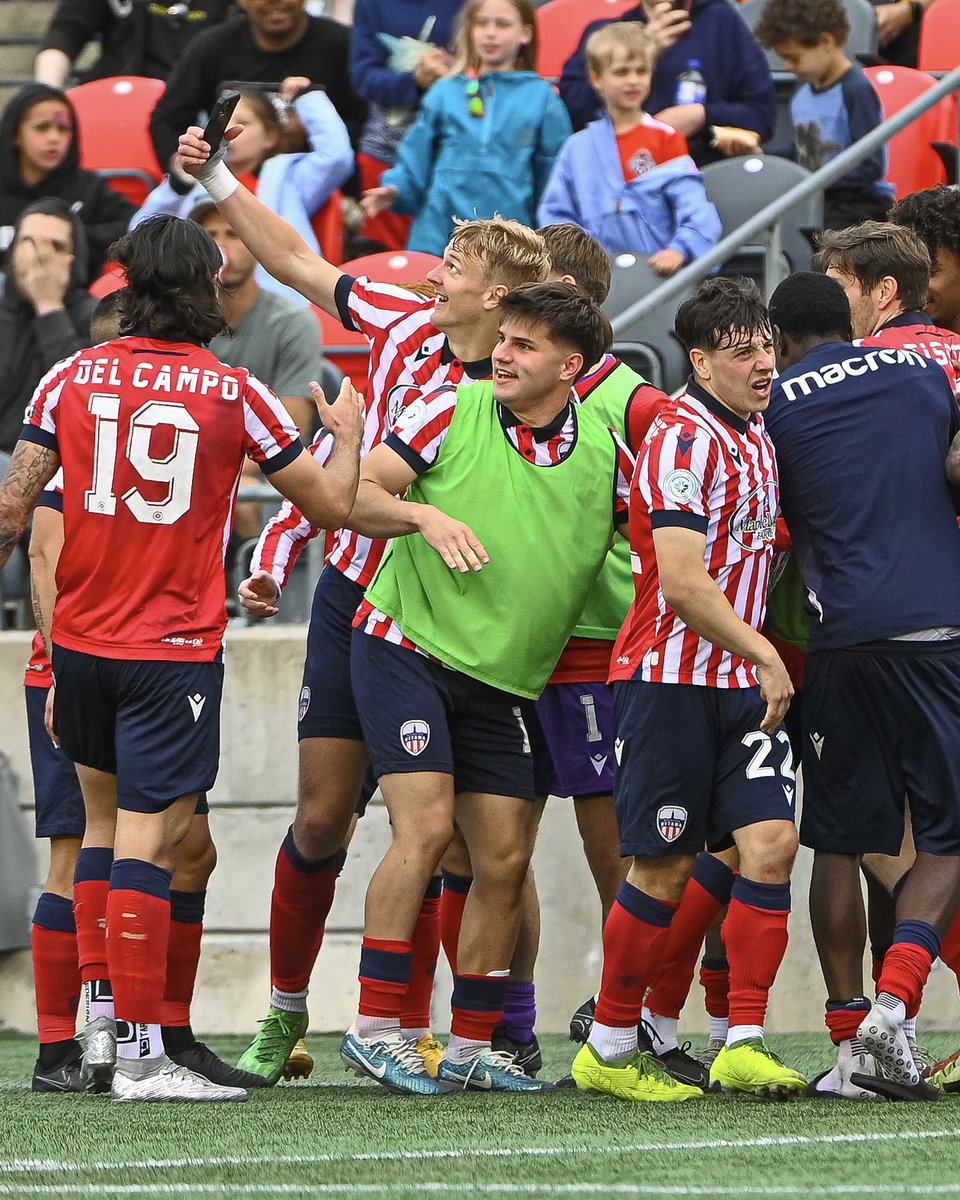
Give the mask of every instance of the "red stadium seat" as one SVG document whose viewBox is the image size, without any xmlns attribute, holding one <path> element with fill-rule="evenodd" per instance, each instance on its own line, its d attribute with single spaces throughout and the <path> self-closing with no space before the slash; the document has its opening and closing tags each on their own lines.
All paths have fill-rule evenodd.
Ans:
<svg viewBox="0 0 960 1200">
<path fill-rule="evenodd" d="M 537 69 L 541 77 L 558 78 L 561 74 L 564 63 L 576 49 L 586 26 L 597 19 L 616 18 L 631 8 L 636 7 L 636 0 L 550 0 L 536 11 L 539 41 L 539 49 Z"/>
<path fill-rule="evenodd" d="M 340 265 L 343 260 L 344 232 L 343 209 L 343 193 L 337 188 L 330 196 L 325 204 L 314 214 L 311 223 L 324 258 L 335 265 Z"/>
<path fill-rule="evenodd" d="M 80 137 L 80 166 L 108 176 L 112 185 L 139 207 L 148 193 L 160 182 L 164 173 L 157 160 L 149 134 L 150 115 L 165 87 L 163 80 L 134 76 L 117 76 L 89 82 L 70 89 L 67 93 L 77 112 Z"/>
<path fill-rule="evenodd" d="M 888 180 L 894 185 L 897 200 L 915 191 L 950 182 L 944 162 L 935 145 L 957 144 L 957 103 L 955 95 L 948 95 L 892 138 L 889 144 Z M 934 77 L 924 72 L 902 67 L 885 65 L 864 68 L 881 102 L 885 120 L 936 84 Z"/>
<path fill-rule="evenodd" d="M 369 356 L 369 344 L 362 334 L 346 330 L 337 318 L 330 316 L 326 311 L 313 304 L 312 308 L 320 323 L 325 357 L 349 378 L 359 392 L 363 392 L 366 386 Z"/>
<path fill-rule="evenodd" d="M 409 283 L 420 280 L 441 261 L 437 256 L 424 252 L 402 250 L 381 252 L 360 257 L 343 264 L 343 270 L 353 276 L 366 276 L 377 282 L 392 283 Z"/>
<path fill-rule="evenodd" d="M 117 262 L 107 264 L 99 277 L 93 281 L 88 290 L 91 295 L 97 299 L 101 299 L 124 287 L 126 283 L 125 274 L 122 268 Z"/>
<path fill-rule="evenodd" d="M 922 18 L 918 56 L 918 68 L 925 71 L 951 71 L 960 63 L 960 0 L 939 0 L 925 10 Z"/>
</svg>

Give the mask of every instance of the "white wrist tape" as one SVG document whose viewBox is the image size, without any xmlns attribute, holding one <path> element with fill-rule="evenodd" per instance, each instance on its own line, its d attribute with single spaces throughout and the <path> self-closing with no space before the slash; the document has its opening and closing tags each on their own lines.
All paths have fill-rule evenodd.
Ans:
<svg viewBox="0 0 960 1200">
<path fill-rule="evenodd" d="M 239 186 L 239 182 L 226 165 L 221 159 L 211 165 L 207 164 L 197 177 L 200 182 L 215 203 L 219 203 L 229 197 Z"/>
</svg>

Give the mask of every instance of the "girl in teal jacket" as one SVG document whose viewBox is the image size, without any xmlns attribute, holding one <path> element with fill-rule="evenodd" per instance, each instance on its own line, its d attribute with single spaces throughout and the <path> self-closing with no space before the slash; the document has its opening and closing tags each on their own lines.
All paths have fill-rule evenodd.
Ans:
<svg viewBox="0 0 960 1200">
<path fill-rule="evenodd" d="M 468 0 L 459 18 L 457 40 L 458 56 L 450 75 L 438 81 L 426 95 L 415 122 L 400 143 L 396 165 L 382 175 L 381 186 L 366 191 L 362 207 L 369 217 L 390 208 L 397 212 L 415 214 L 407 248 L 442 255 L 457 217 L 467 219 L 506 216 L 533 227 L 538 203 L 559 150 L 571 131 L 569 118 L 553 87 L 535 73 L 537 42 L 535 13 L 531 0 Z"/>
</svg>

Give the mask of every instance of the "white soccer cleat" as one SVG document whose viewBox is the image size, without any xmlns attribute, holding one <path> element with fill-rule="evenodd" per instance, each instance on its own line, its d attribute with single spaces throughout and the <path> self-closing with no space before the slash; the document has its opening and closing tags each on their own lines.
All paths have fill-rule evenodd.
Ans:
<svg viewBox="0 0 960 1200">
<path fill-rule="evenodd" d="M 864 1050 L 855 1054 L 850 1050 L 849 1043 L 845 1043 L 848 1053 L 839 1048 L 836 1066 L 818 1075 L 808 1086 L 806 1096 L 810 1098 L 831 1099 L 843 1099 L 859 1101 L 871 1101 L 877 1099 L 877 1094 L 853 1082 L 851 1077 L 855 1073 L 872 1076 L 877 1074 L 877 1068 L 873 1056 Z"/>
<path fill-rule="evenodd" d="M 859 1027 L 857 1035 L 867 1052 L 873 1056 L 885 1077 L 899 1084 L 914 1085 L 920 1082 L 920 1073 L 914 1061 L 909 1043 L 903 1029 L 903 1023 L 894 1016 L 889 1009 L 876 1002 Z"/>
<path fill-rule="evenodd" d="M 110 1091 L 115 1068 L 117 1039 L 115 1019 L 100 1016 L 87 1024 L 80 1038 L 84 1046 L 81 1068 L 81 1078 L 86 1092 L 103 1093 Z"/>
<path fill-rule="evenodd" d="M 112 1099 L 119 1102 L 137 1101 L 142 1102 L 237 1102 L 247 1100 L 248 1094 L 244 1089 L 217 1085 L 174 1062 L 164 1055 L 159 1058 L 136 1060 L 119 1059 L 113 1076 Z"/>
</svg>

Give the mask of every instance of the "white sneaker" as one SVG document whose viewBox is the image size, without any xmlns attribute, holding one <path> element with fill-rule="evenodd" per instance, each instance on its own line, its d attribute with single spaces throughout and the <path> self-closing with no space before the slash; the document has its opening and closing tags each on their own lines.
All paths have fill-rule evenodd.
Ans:
<svg viewBox="0 0 960 1200">
<path fill-rule="evenodd" d="M 725 1038 L 710 1038 L 704 1047 L 693 1055 L 694 1058 L 709 1070 L 715 1060 L 721 1051 L 725 1046 Z"/>
<path fill-rule="evenodd" d="M 859 1027 L 857 1035 L 868 1053 L 873 1056 L 884 1077 L 899 1084 L 912 1085 L 920 1082 L 920 1073 L 914 1061 L 909 1043 L 903 1029 L 903 1023 L 894 1016 L 889 1009 L 875 1003 Z"/>
<path fill-rule="evenodd" d="M 849 1041 L 840 1044 L 836 1066 L 815 1077 L 808 1086 L 806 1096 L 811 1098 L 844 1099 L 860 1101 L 868 1101 L 877 1099 L 877 1094 L 855 1084 L 850 1077 L 856 1072 L 865 1075 L 877 1075 L 876 1063 L 872 1054 L 865 1051 L 852 1054 Z"/>
<path fill-rule="evenodd" d="M 217 1085 L 170 1060 L 167 1055 L 157 1058 L 137 1060 L 118 1059 L 112 1082 L 112 1099 L 119 1102 L 132 1101 L 200 1102 L 205 1101 L 245 1101 L 249 1097 L 245 1089 Z"/>
<path fill-rule="evenodd" d="M 86 1092 L 103 1093 L 110 1091 L 116 1060 L 116 1021 L 107 1017 L 99 1017 L 87 1024 L 80 1038 L 84 1047 L 81 1068 L 81 1078 Z"/>
</svg>

